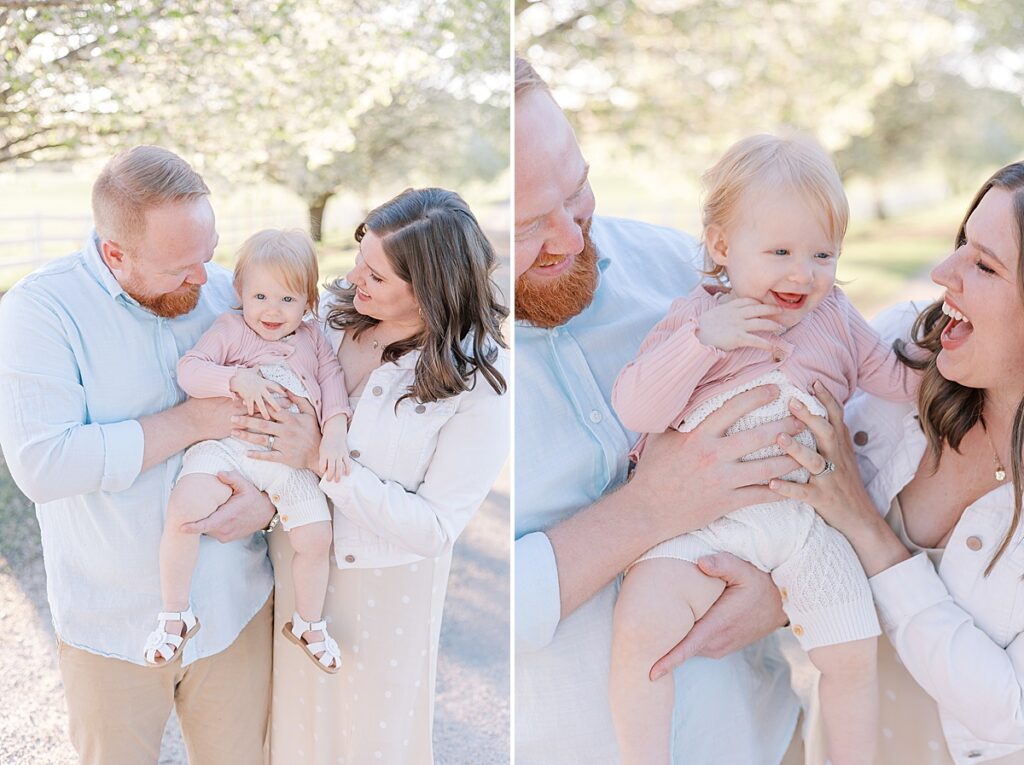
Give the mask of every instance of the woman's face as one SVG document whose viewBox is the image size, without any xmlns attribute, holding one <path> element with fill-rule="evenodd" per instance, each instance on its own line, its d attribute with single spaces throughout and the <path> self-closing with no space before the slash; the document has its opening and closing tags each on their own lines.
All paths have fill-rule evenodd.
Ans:
<svg viewBox="0 0 1024 765">
<path fill-rule="evenodd" d="M 356 288 L 354 306 L 359 313 L 384 322 L 415 323 L 420 322 L 418 307 L 410 284 L 399 277 L 393 269 L 383 249 L 381 239 L 371 231 L 366 231 L 360 244 L 355 266 L 346 276 L 347 281 Z"/>
<path fill-rule="evenodd" d="M 952 317 L 942 334 L 942 348 L 936 360 L 938 369 L 944 378 L 972 388 L 997 390 L 1011 384 L 1016 388 L 1010 392 L 1017 397 L 1024 378 L 1024 306 L 1018 281 L 1019 240 L 1013 208 L 1013 192 L 993 187 L 987 192 L 969 218 L 965 228 L 966 242 L 932 271 L 932 279 L 946 289 L 943 310 Z"/>
</svg>

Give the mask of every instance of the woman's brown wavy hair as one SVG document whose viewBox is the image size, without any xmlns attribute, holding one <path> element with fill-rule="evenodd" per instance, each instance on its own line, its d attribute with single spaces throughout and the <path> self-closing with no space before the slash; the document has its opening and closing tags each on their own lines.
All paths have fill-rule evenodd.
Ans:
<svg viewBox="0 0 1024 765">
<path fill-rule="evenodd" d="M 896 353 L 906 365 L 922 371 L 922 380 L 918 400 L 920 422 L 937 468 L 945 444 L 957 451 L 965 434 L 980 421 L 984 427 L 983 410 L 985 390 L 965 387 L 942 377 L 936 366 L 936 359 L 941 348 L 940 335 L 950 319 L 941 312 L 941 298 L 920 314 L 914 322 L 911 335 L 915 348 L 910 349 L 900 340 L 895 345 Z M 956 237 L 955 245 L 958 249 L 966 243 L 965 223 L 991 188 L 1005 189 L 1013 194 L 1013 207 L 1019 254 L 1017 275 L 1020 297 L 1024 303 L 1024 163 L 1015 163 L 1000 169 L 981 187 L 967 210 Z M 1010 528 L 985 571 L 987 576 L 1008 546 L 1021 521 L 1024 474 L 1022 467 L 1022 451 L 1024 447 L 1024 399 L 1017 406 L 1011 433 L 1011 472 L 1014 491 L 1014 509 Z"/>
<path fill-rule="evenodd" d="M 499 395 L 508 385 L 495 365 L 499 347 L 507 347 L 501 333 L 501 325 L 509 310 L 498 302 L 491 278 L 498 263 L 493 248 L 464 200 L 457 193 L 437 188 L 409 189 L 371 211 L 355 231 L 355 240 L 360 243 L 368 230 L 380 238 L 385 255 L 398 277 L 409 283 L 425 324 L 424 330 L 413 337 L 386 345 L 381 362 L 392 362 L 415 349 L 421 352 L 415 368 L 415 382 L 400 400 L 411 397 L 420 402 L 436 402 L 473 388 L 479 373 Z M 351 331 L 356 337 L 379 322 L 358 312 L 353 305 L 355 287 L 343 287 L 341 278 L 325 288 L 336 298 L 325 317 L 329 327 Z"/>
</svg>

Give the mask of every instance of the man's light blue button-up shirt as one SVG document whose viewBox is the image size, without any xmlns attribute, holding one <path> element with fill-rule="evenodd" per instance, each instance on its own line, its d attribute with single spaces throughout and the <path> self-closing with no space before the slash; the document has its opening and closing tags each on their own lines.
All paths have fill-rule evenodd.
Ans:
<svg viewBox="0 0 1024 765">
<path fill-rule="evenodd" d="M 181 463 L 180 454 L 142 473 L 144 438 L 138 419 L 181 403 L 186 398 L 176 383 L 176 364 L 218 315 L 236 303 L 229 271 L 210 263 L 198 306 L 188 314 L 171 320 L 156 316 L 126 294 L 101 259 L 94 233 L 79 253 L 52 262 L 19 282 L 0 301 L 0 444 L 15 482 L 36 505 L 42 537 L 48 597 L 57 634 L 69 645 L 143 665 L 143 646 L 161 608 L 158 551 L 168 497 Z M 203 626 L 185 648 L 184 664 L 225 650 L 266 600 L 273 588 L 273 575 L 262 534 L 224 545 L 203 536 L 193 580 L 191 602 Z"/>
<path fill-rule="evenodd" d="M 628 452 L 638 435 L 622 427 L 610 405 L 611 388 L 620 369 L 633 358 L 647 332 L 665 315 L 672 300 L 689 292 L 699 279 L 700 249 L 696 241 L 680 232 L 636 222 L 596 217 L 590 230 L 599 254 L 600 281 L 591 306 L 562 326 L 549 330 L 518 323 L 515 330 L 516 440 L 516 753 L 521 765 L 605 765 L 619 762 L 608 702 L 611 619 L 617 584 L 612 583 L 562 621 L 555 557 L 544 531 L 623 484 L 627 476 Z M 780 761 L 791 737 L 799 706 L 789 687 L 787 669 L 770 638 L 722 660 L 692 659 L 677 671 L 673 761 L 679 764 L 744 763 L 769 765 Z"/>
</svg>

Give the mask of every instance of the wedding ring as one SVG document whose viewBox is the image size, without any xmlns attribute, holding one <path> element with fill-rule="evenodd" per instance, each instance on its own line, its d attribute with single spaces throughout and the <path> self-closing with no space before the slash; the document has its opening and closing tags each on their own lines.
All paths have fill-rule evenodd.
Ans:
<svg viewBox="0 0 1024 765">
<path fill-rule="evenodd" d="M 274 435 L 269 435 L 267 445 L 268 450 L 274 450 L 275 437 Z M 827 463 L 830 464 L 832 463 Z"/>
<path fill-rule="evenodd" d="M 835 471 L 835 464 L 831 461 L 825 459 L 825 464 L 822 470 L 816 473 L 810 473 L 811 477 L 818 477 L 826 475 Z"/>
</svg>

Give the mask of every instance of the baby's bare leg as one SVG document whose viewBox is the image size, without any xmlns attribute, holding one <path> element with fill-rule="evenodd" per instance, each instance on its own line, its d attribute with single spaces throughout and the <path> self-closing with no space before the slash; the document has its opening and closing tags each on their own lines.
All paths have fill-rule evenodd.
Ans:
<svg viewBox="0 0 1024 765">
<path fill-rule="evenodd" d="M 875 761 L 878 729 L 878 707 L 876 637 L 838 644 L 819 647 L 809 651 L 809 657 L 822 674 L 819 683 L 820 704 L 825 727 L 831 765 L 868 765 Z"/>
<path fill-rule="evenodd" d="M 333 537 L 331 521 L 321 521 L 293 528 L 287 532 L 294 552 L 292 567 L 295 608 L 301 618 L 308 622 L 321 621 L 329 574 L 329 551 Z M 318 642 L 323 639 L 319 631 L 313 632 L 308 631 L 303 635 L 307 643 Z"/>
<path fill-rule="evenodd" d="M 164 611 L 179 612 L 188 609 L 192 575 L 198 558 L 199 546 L 199 534 L 181 532 L 180 528 L 182 524 L 199 520 L 208 516 L 231 496 L 231 489 L 212 475 L 195 473 L 184 476 L 178 481 L 170 495 L 164 528 L 159 549 L 162 603 Z M 174 621 L 167 624 L 167 633 L 179 634 L 182 622 Z"/>
<path fill-rule="evenodd" d="M 625 577 L 614 612 L 610 697 L 613 718 L 623 765 L 669 765 L 674 688 L 671 674 L 653 682 L 648 677 L 654 663 L 683 638 L 720 595 L 724 588 L 723 581 L 703 575 L 693 563 L 671 558 L 656 558 L 642 561 L 633 567 Z"/>
</svg>

